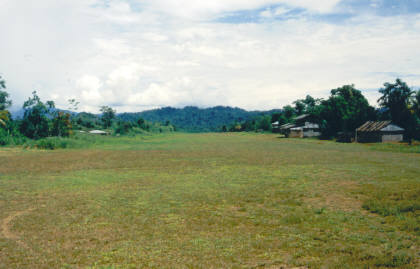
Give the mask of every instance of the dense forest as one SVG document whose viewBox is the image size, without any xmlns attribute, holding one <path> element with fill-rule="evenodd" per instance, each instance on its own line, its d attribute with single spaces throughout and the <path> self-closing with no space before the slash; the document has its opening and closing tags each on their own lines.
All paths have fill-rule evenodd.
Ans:
<svg viewBox="0 0 420 269">
<path fill-rule="evenodd" d="M 269 115 L 282 110 L 258 111 L 247 111 L 240 108 L 236 108 L 220 106 L 209 108 L 200 108 L 192 106 L 188 106 L 180 109 L 178 108 L 167 107 L 135 113 L 123 113 L 118 115 L 118 118 L 125 121 L 136 121 L 139 117 L 152 122 L 160 122 L 166 125 L 170 123 L 174 125 L 179 130 L 191 132 L 203 132 L 220 131 L 233 123 L 246 121 L 257 117 L 260 115 Z"/>
</svg>

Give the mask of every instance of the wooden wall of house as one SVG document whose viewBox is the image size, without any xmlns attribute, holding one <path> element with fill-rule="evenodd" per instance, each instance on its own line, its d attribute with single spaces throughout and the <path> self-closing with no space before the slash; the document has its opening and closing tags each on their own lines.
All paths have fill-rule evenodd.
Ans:
<svg viewBox="0 0 420 269">
<path fill-rule="evenodd" d="M 383 134 L 382 137 L 382 142 L 399 142 L 403 141 L 403 134 Z"/>
<path fill-rule="evenodd" d="M 357 135 L 357 142 L 364 143 L 386 142 L 398 142 L 403 141 L 403 135 L 402 133 L 382 132 L 358 132 Z"/>
<path fill-rule="evenodd" d="M 308 130 L 304 130 L 303 135 L 303 137 L 317 137 L 321 135 L 321 134 L 318 130 L 310 129 L 306 129 Z"/>
<path fill-rule="evenodd" d="M 293 138 L 303 138 L 304 136 L 303 130 L 291 130 L 288 137 Z"/>
<path fill-rule="evenodd" d="M 357 132 L 357 142 L 364 143 L 369 143 L 382 142 L 382 137 L 380 133 L 381 132 Z"/>
</svg>

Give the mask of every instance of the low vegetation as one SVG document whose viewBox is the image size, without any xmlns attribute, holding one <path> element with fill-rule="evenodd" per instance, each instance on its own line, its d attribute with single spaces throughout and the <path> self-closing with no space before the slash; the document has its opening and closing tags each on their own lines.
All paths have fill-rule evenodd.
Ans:
<svg viewBox="0 0 420 269">
<path fill-rule="evenodd" d="M 141 267 L 164 268 L 289 268 L 295 266 L 306 268 L 419 268 L 420 204 L 420 145 L 412 139 L 420 136 L 420 91 L 413 91 L 404 82 L 386 83 L 380 91 L 379 110 L 371 107 L 361 92 L 351 84 L 332 90 L 329 99 L 315 99 L 310 96 L 277 110 L 262 112 L 247 112 L 238 108 L 218 107 L 207 109 L 188 107 L 181 109 L 166 108 L 138 113 L 117 114 L 110 106 L 102 106 L 100 115 L 83 112 L 77 114 L 78 102 L 74 99 L 69 100 L 70 111 L 58 110 L 52 101 L 43 102 L 35 91 L 23 105 L 23 118 L 13 119 L 8 110 L 11 104 L 4 80 L 0 76 L 0 147 L 0 165 L 0 268 L 136 268 Z M 310 114 L 320 126 L 323 138 L 333 139 L 340 133 L 351 132 L 366 120 L 388 119 L 405 128 L 407 143 L 385 144 L 340 144 L 324 140 L 285 139 L 269 133 L 272 122 L 288 123 L 301 114 Z M 173 133 L 178 130 L 193 132 L 220 131 L 200 134 Z M 101 136 L 88 133 L 98 128 L 109 135 Z"/>
<path fill-rule="evenodd" d="M 164 133 L 160 134 L 116 137 L 110 136 L 95 137 L 87 135 L 79 137 L 80 148 L 49 151 L 15 148 L 0 148 L 0 267 L 9 268 L 136 268 L 140 267 L 175 268 L 287 268 L 300 266 L 304 268 L 419 268 L 420 178 L 420 153 L 405 153 L 393 147 L 378 150 L 375 145 L 345 144 L 317 140 L 285 139 L 272 134 L 238 133 L 200 134 Z"/>
<path fill-rule="evenodd" d="M 66 147 L 66 140 L 50 138 L 72 137 L 78 131 L 89 131 L 95 129 L 102 129 L 108 133 L 116 136 L 141 134 L 146 132 L 157 133 L 178 131 L 195 132 L 268 132 L 272 131 L 272 123 L 276 122 L 277 126 L 288 123 L 292 123 L 296 117 L 304 114 L 310 118 L 312 122 L 318 125 L 322 139 L 337 139 L 343 141 L 351 141 L 356 128 L 369 120 L 390 120 L 395 124 L 405 129 L 404 138 L 411 144 L 414 139 L 420 140 L 420 90 L 416 91 L 409 88 L 407 84 L 400 79 L 396 79 L 395 83 L 386 83 L 379 91 L 382 95 L 378 101 L 378 110 L 371 106 L 360 90 L 356 89 L 354 85 L 346 85 L 332 90 L 329 99 L 316 99 L 311 96 L 293 102 L 294 106 L 288 105 L 282 108 L 268 111 L 248 111 L 238 108 L 224 107 L 220 106 L 202 109 L 190 106 L 180 109 L 168 107 L 142 112 L 117 114 L 116 110 L 108 106 L 101 106 L 99 115 L 83 112 L 77 113 L 79 103 L 74 99 L 68 99 L 68 111 L 57 109 L 53 101 L 43 102 L 35 90 L 23 105 L 22 119 L 13 119 L 8 110 L 12 103 L 7 92 L 5 80 L 0 75 L 0 145 L 34 145 L 39 148 L 47 148 Z"/>
</svg>

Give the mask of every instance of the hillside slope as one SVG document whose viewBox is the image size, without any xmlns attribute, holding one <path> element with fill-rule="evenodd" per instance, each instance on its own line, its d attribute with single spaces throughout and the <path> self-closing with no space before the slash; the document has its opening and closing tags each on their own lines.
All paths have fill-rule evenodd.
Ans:
<svg viewBox="0 0 420 269">
<path fill-rule="evenodd" d="M 141 117 L 147 121 L 164 123 L 168 121 L 180 130 L 195 132 L 200 132 L 217 131 L 221 130 L 222 126 L 226 126 L 235 122 L 241 122 L 259 115 L 262 114 L 271 114 L 276 110 L 268 111 L 249 111 L 239 108 L 226 107 L 220 106 L 209 108 L 200 108 L 192 106 L 189 106 L 181 109 L 177 108 L 167 107 L 135 113 L 123 113 L 118 115 L 122 120 L 134 121 Z"/>
</svg>

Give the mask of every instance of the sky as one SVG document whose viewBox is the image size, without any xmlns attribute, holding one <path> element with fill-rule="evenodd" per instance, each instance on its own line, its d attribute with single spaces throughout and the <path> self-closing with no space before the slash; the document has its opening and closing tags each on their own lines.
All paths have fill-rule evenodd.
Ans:
<svg viewBox="0 0 420 269">
<path fill-rule="evenodd" d="M 282 107 L 309 94 L 315 97 L 327 98 L 330 90 L 348 84 L 355 84 L 356 88 L 361 89 L 372 105 L 376 105 L 378 90 L 386 82 L 392 82 L 398 77 L 416 89 L 420 84 L 420 0 L 208 0 L 0 0 L 0 73 L 5 80 L 16 110 L 36 90 L 42 100 L 53 100 L 59 108 L 68 108 L 67 100 L 73 98 L 80 102 L 79 111 L 98 112 L 101 105 L 110 105 L 119 112 L 132 112 L 167 106 L 182 107 L 189 105 L 208 107 L 220 105 L 239 107 L 249 110 L 264 110 Z"/>
</svg>

